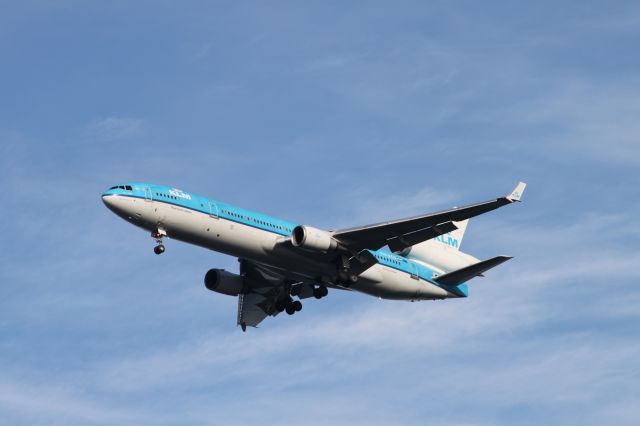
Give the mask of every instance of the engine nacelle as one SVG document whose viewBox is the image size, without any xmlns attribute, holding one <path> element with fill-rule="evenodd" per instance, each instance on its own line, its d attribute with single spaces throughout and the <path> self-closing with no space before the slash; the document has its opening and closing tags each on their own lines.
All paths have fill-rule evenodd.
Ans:
<svg viewBox="0 0 640 426">
<path fill-rule="evenodd" d="M 299 225 L 294 228 L 291 237 L 291 241 L 294 246 L 310 250 L 325 252 L 336 250 L 338 247 L 338 242 L 328 232 L 308 226 Z"/>
<path fill-rule="evenodd" d="M 237 296 L 243 291 L 243 280 L 240 275 L 234 274 L 222 269 L 210 269 L 205 276 L 204 281 L 206 288 L 212 291 L 232 296 Z"/>
</svg>

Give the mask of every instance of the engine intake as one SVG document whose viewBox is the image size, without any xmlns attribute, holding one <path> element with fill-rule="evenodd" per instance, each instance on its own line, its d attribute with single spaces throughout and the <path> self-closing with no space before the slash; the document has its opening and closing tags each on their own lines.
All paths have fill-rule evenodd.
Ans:
<svg viewBox="0 0 640 426">
<path fill-rule="evenodd" d="M 243 280 L 240 275 L 234 274 L 222 269 L 210 269 L 206 274 L 204 279 L 205 287 L 212 291 L 232 296 L 237 296 L 243 291 Z"/>
<path fill-rule="evenodd" d="M 291 237 L 291 241 L 293 246 L 315 251 L 327 252 L 336 250 L 339 246 L 338 242 L 332 237 L 330 233 L 313 227 L 299 225 L 294 228 Z"/>
</svg>

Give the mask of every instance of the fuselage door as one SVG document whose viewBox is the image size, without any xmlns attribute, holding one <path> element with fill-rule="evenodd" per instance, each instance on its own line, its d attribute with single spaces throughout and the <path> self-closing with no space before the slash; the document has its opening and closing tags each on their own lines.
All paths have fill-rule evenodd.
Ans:
<svg viewBox="0 0 640 426">
<path fill-rule="evenodd" d="M 152 192 L 150 188 L 148 187 L 143 187 L 144 194 L 146 202 L 147 201 L 152 201 Z"/>
<path fill-rule="evenodd" d="M 411 278 L 416 279 L 416 280 L 419 279 L 418 268 L 418 266 L 413 262 L 409 260 L 409 262 L 408 260 L 410 274 Z"/>
<path fill-rule="evenodd" d="M 216 204 L 212 202 L 209 202 L 209 213 L 212 218 L 216 218 L 217 219 L 219 217 L 218 208 Z"/>
</svg>

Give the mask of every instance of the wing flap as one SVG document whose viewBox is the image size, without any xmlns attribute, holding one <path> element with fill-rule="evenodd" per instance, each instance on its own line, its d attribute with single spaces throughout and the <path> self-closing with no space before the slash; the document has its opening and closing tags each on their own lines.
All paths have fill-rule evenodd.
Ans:
<svg viewBox="0 0 640 426">
<path fill-rule="evenodd" d="M 387 245 L 392 252 L 397 253 L 407 248 L 455 230 L 459 228 L 452 222 L 444 222 L 446 223 L 423 229 L 387 240 Z"/>
<path fill-rule="evenodd" d="M 263 321 L 266 317 L 270 315 L 270 306 L 269 299 L 261 294 L 255 292 L 251 292 L 246 294 L 242 294 L 238 296 L 238 313 L 237 324 L 242 326 L 244 330 L 245 326 L 257 327 L 259 323 Z M 277 311 L 271 315 L 277 314 Z"/>
<path fill-rule="evenodd" d="M 276 308 L 276 304 L 277 300 L 285 296 L 285 287 L 287 279 L 281 272 L 274 268 L 261 264 L 243 259 L 241 260 L 240 269 L 248 288 L 247 292 L 238 296 L 238 306 L 237 323 L 245 330 L 247 326 L 256 327 L 268 316 L 276 316 L 279 312 Z"/>
<path fill-rule="evenodd" d="M 437 277 L 435 281 L 440 284 L 455 286 L 459 285 L 477 276 L 481 275 L 488 270 L 501 264 L 512 258 L 508 256 L 498 256 L 493 258 L 473 264 L 469 266 L 453 271 Z"/>
</svg>

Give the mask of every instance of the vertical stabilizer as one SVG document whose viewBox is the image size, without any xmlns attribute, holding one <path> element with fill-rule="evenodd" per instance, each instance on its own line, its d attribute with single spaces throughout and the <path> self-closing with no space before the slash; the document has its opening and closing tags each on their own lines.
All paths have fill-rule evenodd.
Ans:
<svg viewBox="0 0 640 426">
<path fill-rule="evenodd" d="M 412 246 L 406 255 L 409 258 L 417 260 L 442 273 L 452 271 L 472 264 L 478 262 L 476 258 L 460 251 L 460 247 L 468 224 L 468 220 L 453 223 L 459 228 L 458 229 Z"/>
<path fill-rule="evenodd" d="M 449 233 L 444 234 L 435 238 L 435 240 L 452 248 L 459 251 L 462 241 L 463 237 L 467 227 L 469 221 L 468 219 L 463 221 L 457 222 L 452 222 L 456 225 L 457 229 Z"/>
<path fill-rule="evenodd" d="M 459 270 L 470 266 L 476 264 L 480 261 L 474 257 L 461 251 L 460 248 L 468 223 L 468 219 L 457 222 L 453 222 L 457 229 L 411 246 L 411 247 L 402 251 L 403 255 L 424 264 L 433 269 L 440 275 Z M 466 216 L 459 215 L 456 217 L 472 217 L 505 205 L 520 201 L 527 184 L 523 182 L 519 182 L 509 195 L 495 199 L 495 203 L 489 208 L 482 207 L 479 212 Z M 477 209 L 485 204 L 478 204 L 467 208 Z M 490 261 L 497 261 L 498 257 Z M 453 208 L 454 212 L 459 209 Z"/>
</svg>

